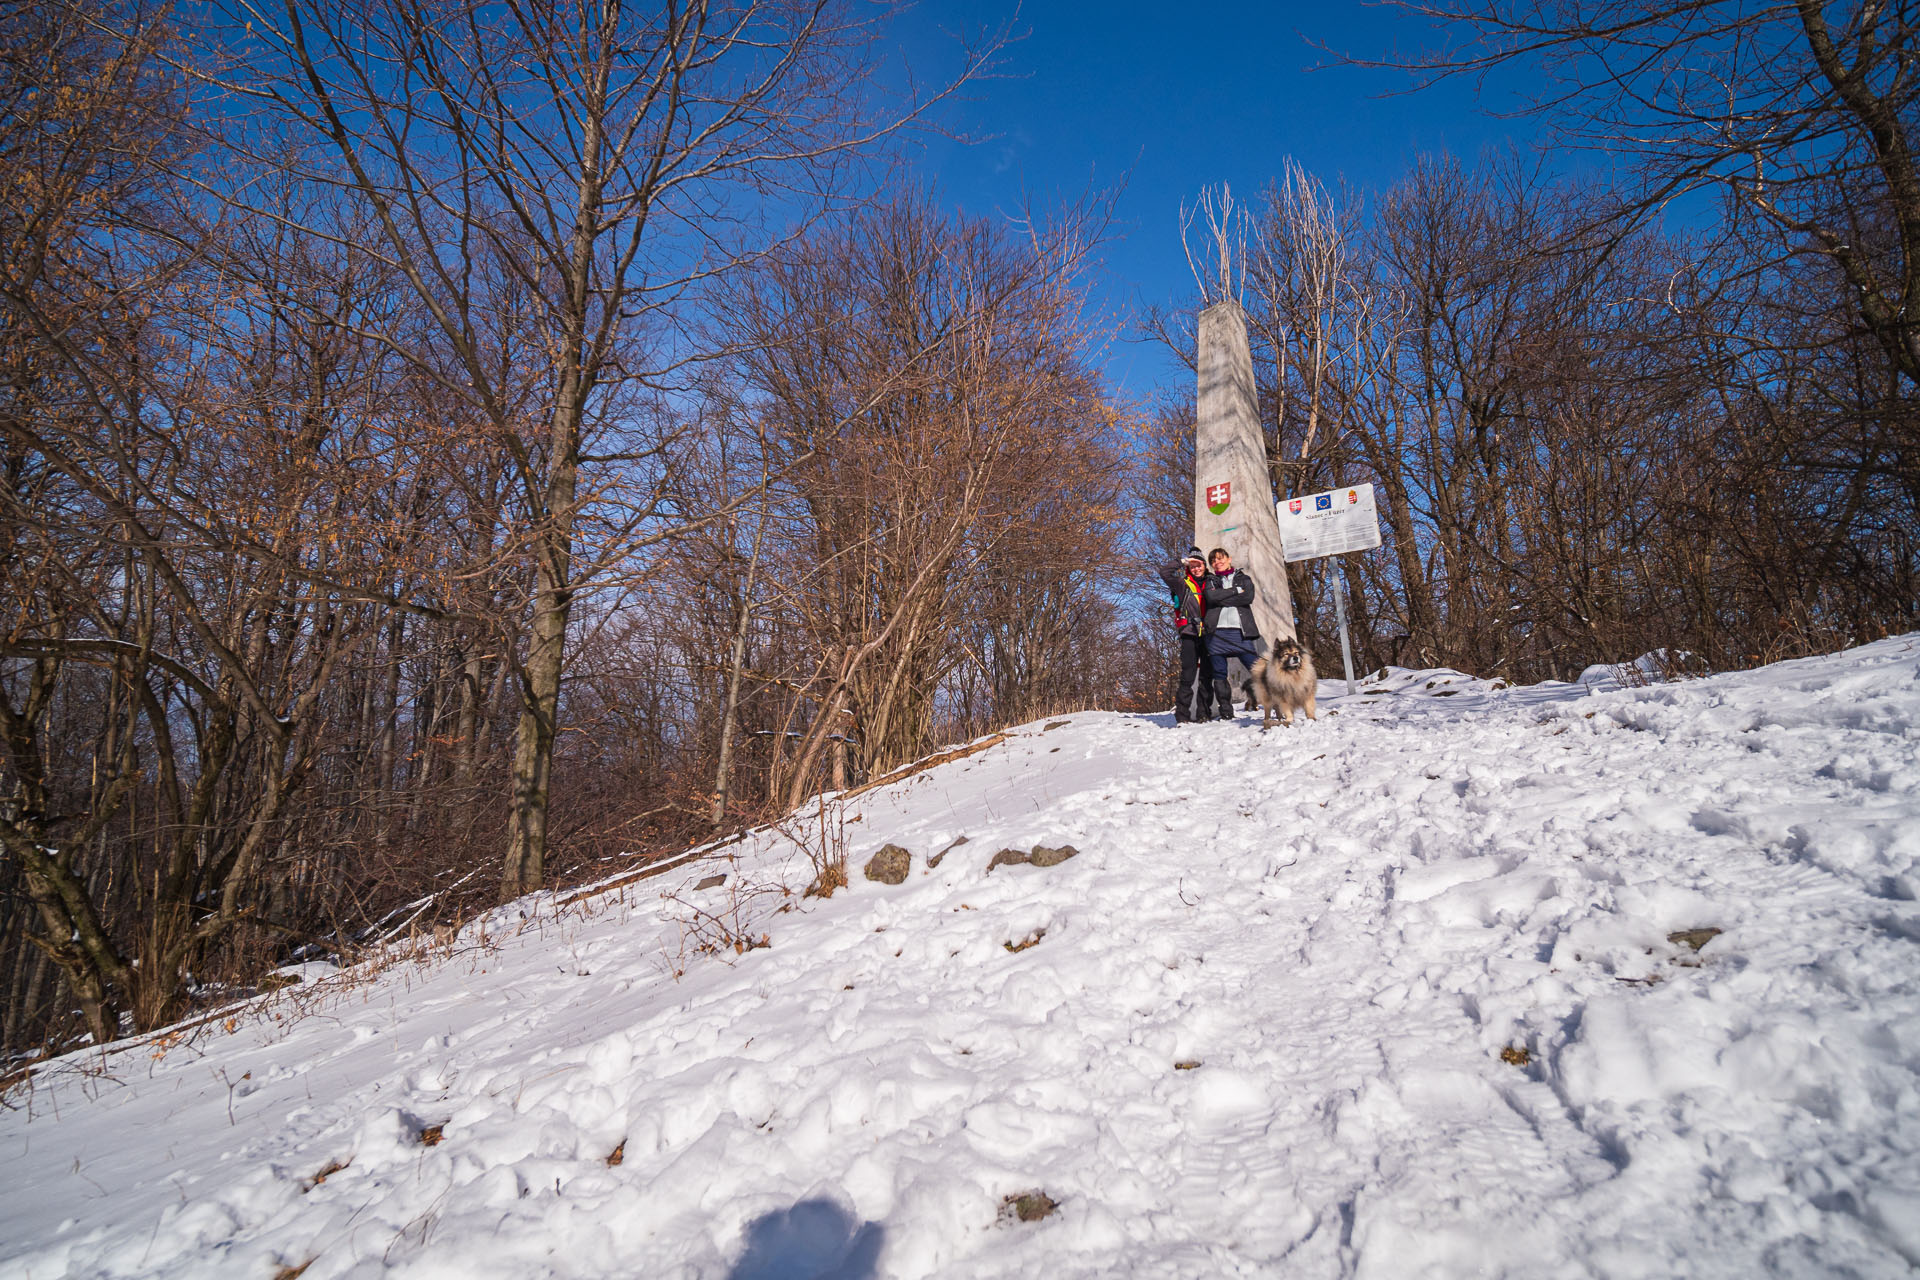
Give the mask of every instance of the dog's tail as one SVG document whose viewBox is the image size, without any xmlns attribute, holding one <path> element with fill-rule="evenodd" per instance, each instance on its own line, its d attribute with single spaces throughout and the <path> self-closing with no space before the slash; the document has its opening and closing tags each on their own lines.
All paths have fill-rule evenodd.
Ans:
<svg viewBox="0 0 1920 1280">
<path fill-rule="evenodd" d="M 1251 678 L 1256 684 L 1260 682 L 1271 661 L 1270 657 L 1263 656 L 1256 659 L 1250 669 Z"/>
</svg>

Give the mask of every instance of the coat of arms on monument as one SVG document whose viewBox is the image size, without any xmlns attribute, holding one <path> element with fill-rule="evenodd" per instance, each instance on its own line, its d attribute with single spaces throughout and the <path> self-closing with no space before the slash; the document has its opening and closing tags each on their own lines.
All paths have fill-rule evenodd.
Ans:
<svg viewBox="0 0 1920 1280">
<path fill-rule="evenodd" d="M 1231 504 L 1231 482 L 1224 482 L 1208 486 L 1205 494 L 1208 510 L 1216 516 L 1225 512 Z"/>
</svg>

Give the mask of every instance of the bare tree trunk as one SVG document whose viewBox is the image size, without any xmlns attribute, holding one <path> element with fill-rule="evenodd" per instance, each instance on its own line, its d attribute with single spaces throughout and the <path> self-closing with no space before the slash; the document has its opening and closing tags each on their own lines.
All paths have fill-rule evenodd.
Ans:
<svg viewBox="0 0 1920 1280">
<path fill-rule="evenodd" d="M 550 541 L 540 567 L 529 652 L 521 679 L 522 701 L 511 774 L 513 806 L 499 898 L 504 901 L 541 888 L 544 883 L 551 770 L 570 601 L 563 581 L 556 581 L 551 567 L 556 562 L 563 573 L 567 557 L 564 546 L 556 552 Z"/>
<path fill-rule="evenodd" d="M 709 823 L 717 830 L 723 823 L 728 796 L 733 749 L 732 741 L 748 635 L 754 611 L 753 594 L 767 523 L 767 511 L 763 505 L 742 589 L 742 597 L 730 652 L 728 677 L 719 729 L 718 757 Z"/>
<path fill-rule="evenodd" d="M 376 845 L 383 855 L 390 849 L 396 806 L 394 792 L 396 767 L 400 676 L 405 629 L 404 616 L 396 614 L 387 631 L 385 683 L 382 692 L 382 718 L 379 741 L 376 811 Z"/>
</svg>

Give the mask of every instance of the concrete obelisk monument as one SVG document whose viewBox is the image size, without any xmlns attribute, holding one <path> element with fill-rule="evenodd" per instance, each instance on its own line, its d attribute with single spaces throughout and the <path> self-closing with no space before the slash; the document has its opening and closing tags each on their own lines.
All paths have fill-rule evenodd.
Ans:
<svg viewBox="0 0 1920 1280">
<path fill-rule="evenodd" d="M 1222 246 L 1222 297 L 1200 313 L 1198 320 L 1198 376 L 1194 540 L 1204 551 L 1223 546 L 1252 577 L 1257 589 L 1253 610 L 1265 653 L 1276 640 L 1295 637 L 1294 612 L 1257 408 L 1253 368 L 1244 312 L 1227 289 L 1224 242 Z"/>
</svg>

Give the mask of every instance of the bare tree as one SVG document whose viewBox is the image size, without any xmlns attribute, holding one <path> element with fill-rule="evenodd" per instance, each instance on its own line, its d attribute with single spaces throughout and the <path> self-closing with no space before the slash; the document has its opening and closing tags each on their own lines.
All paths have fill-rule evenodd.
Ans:
<svg viewBox="0 0 1920 1280">
<path fill-rule="evenodd" d="M 253 292 L 213 269 L 207 231 L 180 205 L 161 165 L 179 120 L 177 87 L 155 65 L 159 34 L 121 40 L 43 10 L 51 37 L 32 68 L 40 143 L 15 150 L 13 180 L 42 163 L 38 182 L 9 181 L 45 199 L 13 210 L 3 286 L 4 406 L 0 426 L 15 482 L 0 497 L 11 557 L 0 657 L 0 717 L 11 796 L 0 808 L 0 839 L 40 917 L 32 940 L 60 967 L 96 1041 L 117 1035 L 123 1013 L 143 1029 L 176 1015 L 196 963 L 259 914 L 261 890 L 281 848 L 281 827 L 318 756 L 324 703 L 337 672 L 381 626 L 384 605 L 319 583 L 389 580 L 413 555 L 411 533 L 388 523 L 380 497 L 416 466 L 403 447 L 375 447 L 366 404 L 377 401 L 381 363 L 345 328 L 308 322 L 313 310 L 374 308 L 382 279 L 349 252 L 308 256 L 304 245 L 261 247 L 259 270 L 276 288 Z M 125 839 L 108 828 L 131 809 L 146 809 L 147 826 Z M 91 767 L 78 773 L 76 753 L 91 738 Z"/>
<path fill-rule="evenodd" d="M 1273 365 L 1272 417 L 1277 429 L 1270 450 L 1274 484 L 1280 494 L 1305 491 L 1302 483 L 1336 392 L 1337 365 L 1345 363 L 1346 349 L 1369 331 L 1373 295 L 1354 280 L 1353 243 L 1358 227 L 1359 202 L 1348 192 L 1337 198 L 1291 158 L 1283 162 L 1281 177 L 1268 188 L 1250 255 L 1253 290 L 1258 301 L 1252 321 L 1270 352 Z M 1296 408 L 1291 395 L 1297 383 L 1303 402 Z"/>
<path fill-rule="evenodd" d="M 1229 184 L 1221 183 L 1217 193 L 1212 187 L 1204 188 L 1191 207 L 1182 202 L 1179 221 L 1181 243 L 1203 305 L 1230 300 L 1237 301 L 1243 296 L 1247 258 L 1245 248 L 1249 218 L 1244 207 L 1235 203 Z M 1198 259 L 1193 240 L 1199 239 Z"/>
<path fill-rule="evenodd" d="M 1086 437 L 1105 431 L 1110 416 L 1085 365 L 1076 278 L 1098 223 L 1097 210 L 1075 210 L 1058 226 L 1020 241 L 985 221 L 941 218 L 921 198 L 905 197 L 796 247 L 756 280 L 735 311 L 758 339 L 745 363 L 750 384 L 764 401 L 768 431 L 785 456 L 807 458 L 792 474 L 801 539 L 784 554 L 783 604 L 813 642 L 813 668 L 797 676 L 809 703 L 786 785 L 789 806 L 810 792 L 815 767 L 831 745 L 851 738 L 858 771 L 883 770 L 925 749 L 941 684 L 966 656 L 958 637 L 978 580 L 1025 537 L 1047 537 L 1035 511 L 1047 488 L 1079 493 Z"/>
<path fill-rule="evenodd" d="M 1409 1 L 1401 7 L 1467 32 L 1469 43 L 1404 64 L 1427 82 L 1451 75 L 1478 75 L 1506 64 L 1539 65 L 1555 79 L 1536 104 L 1567 142 L 1629 159 L 1637 182 L 1607 216 L 1639 223 L 1693 191 L 1719 195 L 1726 243 L 1709 252 L 1720 274 L 1786 271 L 1782 302 L 1819 288 L 1870 338 L 1884 361 L 1885 375 L 1869 394 L 1880 437 L 1909 486 L 1920 457 L 1913 402 L 1920 385 L 1920 167 L 1916 167 L 1916 107 L 1920 107 L 1920 10 L 1910 3 L 1834 3 L 1829 0 L 1753 5 L 1731 0 L 1486 0 L 1463 4 Z M 1798 336 L 1802 349 L 1844 339 L 1845 331 L 1814 323 Z M 1825 263 L 1825 272 L 1793 269 L 1807 262 Z"/>
<path fill-rule="evenodd" d="M 507 458 L 524 524 L 518 538 L 534 572 L 524 631 L 512 649 L 520 713 L 512 772 L 513 816 L 500 884 L 503 898 L 540 886 L 544 873 L 550 780 L 572 606 L 598 570 L 671 531 L 655 522 L 672 458 L 661 441 L 626 431 L 618 392 L 635 381 L 664 380 L 690 355 L 667 338 L 666 324 L 688 295 L 755 252 L 753 203 L 780 191 L 791 208 L 835 187 L 878 141 L 925 110 L 930 98 L 890 108 L 876 101 L 871 64 L 884 15 L 832 0 L 737 5 L 583 0 L 567 8 L 469 3 L 428 9 L 364 0 L 343 7 L 292 0 L 276 11 L 243 2 L 233 5 L 235 68 L 218 79 L 239 101 L 267 105 L 313 157 L 302 172 L 354 192 L 375 215 L 378 245 L 432 318 L 424 332 L 379 334 L 472 411 Z M 523 381 L 502 377 L 492 298 L 504 287 L 521 292 L 536 361 Z M 630 510 L 589 563 L 580 560 L 583 512 L 612 501 Z M 962 81 L 992 56 L 991 41 L 967 55 Z"/>
</svg>

